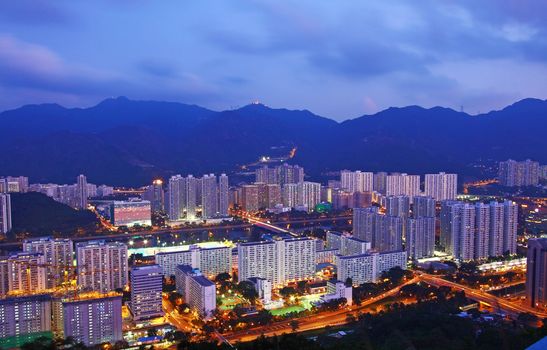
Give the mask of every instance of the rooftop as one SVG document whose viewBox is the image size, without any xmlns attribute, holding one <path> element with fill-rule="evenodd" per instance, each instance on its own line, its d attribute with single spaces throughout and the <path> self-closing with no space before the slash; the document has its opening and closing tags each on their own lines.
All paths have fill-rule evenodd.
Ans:
<svg viewBox="0 0 547 350">
<path fill-rule="evenodd" d="M 214 241 L 212 242 L 205 242 L 194 244 L 188 245 L 169 246 L 161 247 L 155 247 L 133 248 L 129 249 L 129 254 L 141 254 L 144 256 L 154 256 L 158 254 L 167 253 L 171 253 L 189 251 L 191 246 L 196 246 L 202 249 L 216 249 L 229 247 L 233 247 L 233 243 L 229 241 Z"/>
<path fill-rule="evenodd" d="M 214 283 L 202 275 L 197 275 L 199 276 L 192 276 L 192 278 L 202 286 L 204 287 L 213 286 L 214 284 Z"/>
</svg>

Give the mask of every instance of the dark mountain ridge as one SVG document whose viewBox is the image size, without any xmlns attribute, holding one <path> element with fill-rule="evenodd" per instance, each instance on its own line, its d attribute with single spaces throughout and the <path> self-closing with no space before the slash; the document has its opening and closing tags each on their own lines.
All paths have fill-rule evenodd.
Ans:
<svg viewBox="0 0 547 350">
<path fill-rule="evenodd" d="M 140 185 L 148 183 L 155 176 L 165 177 L 176 173 L 200 175 L 204 173 L 235 170 L 237 166 L 253 162 L 263 155 L 269 155 L 274 147 L 297 148 L 296 157 L 290 161 L 303 165 L 313 179 L 325 171 L 345 168 L 378 171 L 403 171 L 417 173 L 445 170 L 472 175 L 475 170 L 467 165 L 479 159 L 529 158 L 547 163 L 547 101 L 536 99 L 524 99 L 500 110 L 474 116 L 443 107 L 423 108 L 418 106 L 392 107 L 372 115 L 366 115 L 339 123 L 304 110 L 273 109 L 260 104 L 251 104 L 235 110 L 216 112 L 198 106 L 171 102 L 135 101 L 121 97 L 106 100 L 91 108 L 65 108 L 56 104 L 29 105 L 0 113 L 0 146 L 3 151 L 0 157 L 0 175 L 28 175 L 33 182 L 73 182 L 76 174 L 85 173 L 92 182 L 119 185 Z"/>
</svg>

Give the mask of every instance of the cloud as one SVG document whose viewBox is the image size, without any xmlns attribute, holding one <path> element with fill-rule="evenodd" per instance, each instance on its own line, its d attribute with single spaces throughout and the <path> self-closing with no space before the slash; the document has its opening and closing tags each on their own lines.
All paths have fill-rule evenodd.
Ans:
<svg viewBox="0 0 547 350">
<path fill-rule="evenodd" d="M 13 1 L 4 1 L 0 2 L 0 18 L 6 21 L 14 22 L 18 22 L 26 24 L 65 24 L 71 22 L 74 17 L 74 15 L 68 11 L 66 6 L 59 5 L 59 2 L 55 1 L 41 0 L 17 0 Z"/>
<path fill-rule="evenodd" d="M 23 100 L 23 103 L 50 102 L 66 103 L 72 105 L 76 102 L 85 103 L 94 103 L 106 97 L 123 95 L 138 98 L 145 98 L 170 99 L 195 103 L 202 103 L 213 98 L 221 99 L 217 88 L 204 80 L 198 75 L 185 72 L 177 72 L 175 68 L 169 65 L 151 61 L 142 62 L 138 67 L 148 76 L 134 76 L 88 66 L 68 63 L 57 54 L 46 47 L 21 41 L 10 35 L 0 34 L 0 90 L 11 91 L 12 95 L 20 94 L 16 100 Z M 4 107 L 16 107 L 12 104 L 5 104 Z"/>
<path fill-rule="evenodd" d="M 42 46 L 21 41 L 9 35 L 0 35 L 0 70 L 1 84 L 16 87 L 38 89 L 62 92 L 73 94 L 94 92 L 100 93 L 106 86 L 120 79 L 116 74 L 90 68 L 67 63 L 52 51 Z"/>
<path fill-rule="evenodd" d="M 205 2 L 183 2 L 168 0 L 157 3 L 101 0 L 92 4 L 70 1 L 51 2 L 23 0 L 0 3 L 0 33 L 10 33 L 0 36 L 0 90 L 15 97 L 2 101 L 28 99 L 24 102 L 49 99 L 53 102 L 95 101 L 108 96 L 124 95 L 135 98 L 173 100 L 197 103 L 216 110 L 242 104 L 257 98 L 272 106 L 310 109 L 319 114 L 324 114 L 342 119 L 391 106 L 418 104 L 426 106 L 444 105 L 456 108 L 463 104 L 470 110 L 498 108 L 514 99 L 538 95 L 546 78 L 547 54 L 547 1 L 483 0 L 478 7 L 475 0 L 367 1 L 285 0 L 209 0 Z M 68 22 L 79 24 L 71 30 L 57 26 Z"/>
</svg>

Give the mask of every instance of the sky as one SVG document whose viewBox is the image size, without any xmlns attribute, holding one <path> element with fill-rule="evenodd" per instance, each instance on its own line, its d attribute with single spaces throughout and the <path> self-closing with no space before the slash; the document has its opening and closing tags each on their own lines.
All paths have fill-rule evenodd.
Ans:
<svg viewBox="0 0 547 350">
<path fill-rule="evenodd" d="M 444 106 L 474 114 L 497 109 L 527 97 L 547 99 L 547 1 L 503 0 L 417 0 L 413 1 L 279 0 L 164 0 L 160 1 L 130 0 L 75 1 L 71 0 L 18 0 L 0 2 L 0 110 L 15 108 L 24 104 L 54 102 L 69 107 L 89 107 L 108 97 L 125 96 L 132 99 L 176 101 L 222 110 L 240 107 L 256 100 L 274 108 L 307 109 L 322 116 L 343 120 L 377 112 L 391 106 L 421 105 L 425 107 Z"/>
</svg>

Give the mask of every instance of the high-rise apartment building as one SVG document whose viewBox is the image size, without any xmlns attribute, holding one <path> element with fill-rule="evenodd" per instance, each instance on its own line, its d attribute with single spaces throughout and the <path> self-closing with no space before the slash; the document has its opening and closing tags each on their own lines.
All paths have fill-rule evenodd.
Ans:
<svg viewBox="0 0 547 350">
<path fill-rule="evenodd" d="M 9 281 L 8 260 L 8 256 L 0 256 L 0 299 L 4 297 L 8 294 L 9 290 Z"/>
<path fill-rule="evenodd" d="M 363 240 L 371 242 L 372 248 L 381 251 L 393 251 L 402 249 L 402 240 L 403 234 L 404 218 L 397 216 L 391 216 L 380 214 L 375 206 L 368 208 L 355 208 L 353 214 L 353 232 L 354 236 Z"/>
<path fill-rule="evenodd" d="M 274 208 L 278 205 L 282 204 L 281 189 L 280 185 L 276 184 L 267 184 L 265 187 L 265 200 L 266 208 L 270 209 Z"/>
<path fill-rule="evenodd" d="M 342 255 L 358 255 L 366 253 L 372 248 L 371 242 L 363 240 L 354 236 L 346 235 L 338 232 L 328 231 L 326 235 L 327 241 L 326 241 L 328 249 L 335 249 L 338 251 L 335 253 Z"/>
<path fill-rule="evenodd" d="M 406 234 L 405 248 L 409 259 L 419 259 L 427 257 L 432 257 L 434 253 L 435 243 L 435 217 L 419 217 L 408 219 Z"/>
<path fill-rule="evenodd" d="M 491 256 L 500 256 L 504 254 L 504 220 L 505 204 L 494 201 L 489 204 L 489 224 L 488 255 Z M 515 240 L 516 242 L 516 235 Z"/>
<path fill-rule="evenodd" d="M 313 211 L 315 208 L 315 206 L 321 202 L 321 183 L 303 181 L 305 182 L 298 183 L 298 193 L 299 205 L 305 206 L 309 211 Z"/>
<path fill-rule="evenodd" d="M 394 216 L 406 218 L 410 217 L 410 197 L 403 195 L 397 196 L 389 196 L 385 198 L 386 202 L 386 216 Z"/>
<path fill-rule="evenodd" d="M 472 205 L 464 203 L 458 203 L 450 206 L 450 223 L 446 249 L 454 258 L 465 261 L 474 259 L 475 248 L 475 207 Z"/>
<path fill-rule="evenodd" d="M 520 162 L 510 159 L 499 163 L 499 167 L 498 178 L 501 185 L 510 187 L 527 186 L 536 186 L 539 182 L 539 176 L 540 170 L 539 163 L 528 159 Z"/>
<path fill-rule="evenodd" d="M 504 255 L 507 251 L 510 254 L 516 254 L 517 246 L 517 236 L 518 214 L 518 205 L 514 202 L 508 201 L 503 202 L 504 210 L 503 233 L 503 249 Z"/>
<path fill-rule="evenodd" d="M 191 175 L 184 177 L 180 175 L 176 175 L 169 178 L 167 197 L 168 216 L 171 221 L 178 221 L 185 220 L 190 221 L 195 220 L 196 216 L 197 201 L 198 195 L 198 180 Z"/>
<path fill-rule="evenodd" d="M 488 204 L 478 203 L 474 205 L 456 201 L 444 201 L 441 206 L 441 245 L 456 258 L 461 260 L 482 259 L 492 256 L 499 256 L 506 253 L 516 254 L 518 207 L 515 203 L 508 201 L 502 203 L 492 202 Z"/>
<path fill-rule="evenodd" d="M 293 239 L 244 243 L 238 245 L 238 273 L 239 281 L 243 281 L 253 277 L 263 278 L 269 281 L 275 286 L 282 286 L 291 281 L 308 279 L 312 278 L 315 273 L 316 247 L 314 240 L 310 238 L 297 238 Z"/>
<path fill-rule="evenodd" d="M 442 172 L 436 174 L 425 174 L 425 195 L 432 197 L 437 201 L 447 200 L 451 200 L 456 199 L 457 191 L 457 174 L 449 174 Z"/>
<path fill-rule="evenodd" d="M 282 197 L 283 205 L 284 207 L 293 208 L 297 206 L 299 201 L 298 198 L 298 184 L 284 184 L 282 189 Z"/>
<path fill-rule="evenodd" d="M 0 193 L 0 234 L 5 234 L 12 229 L 11 200 L 10 194 Z"/>
<path fill-rule="evenodd" d="M 208 277 L 213 278 L 222 273 L 231 273 L 232 265 L 232 247 L 228 245 L 221 245 L 213 247 L 201 247 L 198 245 L 192 245 L 188 246 L 181 246 L 180 250 L 155 254 L 155 263 L 162 267 L 162 271 L 165 276 L 170 276 L 174 275 L 176 266 L 181 265 L 188 265 L 199 270 Z"/>
<path fill-rule="evenodd" d="M 284 165 L 279 166 L 279 177 L 281 186 L 288 183 L 300 183 L 304 181 L 305 172 L 304 174 L 304 168 L 297 165 L 290 165 L 287 163 L 282 164 Z"/>
<path fill-rule="evenodd" d="M 119 242 L 90 241 L 76 244 L 76 251 L 78 271 L 78 285 L 85 291 L 98 291 L 104 293 L 117 289 L 124 288 L 128 283 L 128 254 L 126 245 Z"/>
<path fill-rule="evenodd" d="M 392 252 L 376 253 L 378 252 L 347 256 L 337 255 L 335 259 L 337 268 L 338 280 L 345 282 L 350 277 L 354 286 L 366 283 L 376 282 L 383 273 L 395 267 L 406 268 L 407 255 L 405 251 L 394 251 Z"/>
<path fill-rule="evenodd" d="M 218 190 L 217 177 L 213 174 L 212 174 L 202 176 L 202 190 L 201 195 L 202 201 L 202 218 L 205 219 L 213 218 L 218 216 Z"/>
<path fill-rule="evenodd" d="M 392 196 L 405 195 L 410 197 L 410 202 L 413 203 L 413 197 L 420 194 L 420 175 L 409 175 L 404 173 L 402 174 L 391 174 L 386 177 L 386 196 Z"/>
<path fill-rule="evenodd" d="M 489 257 L 490 237 L 490 206 L 486 204 L 480 203 L 475 203 L 475 231 L 474 238 L 475 236 L 474 249 L 474 259 L 483 259 Z"/>
<path fill-rule="evenodd" d="M 23 193 L 28 192 L 29 184 L 28 177 L 22 176 L 8 176 L 4 178 L 0 178 L 0 193 Z"/>
<path fill-rule="evenodd" d="M 241 206 L 243 210 L 250 212 L 256 211 L 260 208 L 259 204 L 259 186 L 255 184 L 253 185 L 245 185 L 241 187 Z"/>
<path fill-rule="evenodd" d="M 436 205 L 434 197 L 422 196 L 415 196 L 412 208 L 412 215 L 414 218 L 423 217 L 436 217 Z"/>
<path fill-rule="evenodd" d="M 54 323 L 58 324 L 63 338 L 72 337 L 75 341 L 84 343 L 87 346 L 95 346 L 107 342 L 113 344 L 123 339 L 122 328 L 122 295 L 111 293 L 107 295 L 99 296 L 95 294 L 87 295 L 82 295 L 74 299 L 65 299 L 56 301 L 58 308 L 62 310 L 58 314 L 58 319 L 54 319 Z"/>
<path fill-rule="evenodd" d="M 9 291 L 17 293 L 34 293 L 44 291 L 47 286 L 47 272 L 45 264 L 46 262 L 44 255 L 37 253 L 20 252 L 11 254 L 7 260 L 8 268 L 8 277 Z"/>
<path fill-rule="evenodd" d="M 218 201 L 219 199 L 218 212 L 219 216 L 224 217 L 229 216 L 229 179 L 227 175 L 223 173 L 219 176 L 218 181 Z"/>
<path fill-rule="evenodd" d="M 282 165 L 270 168 L 266 165 L 256 169 L 255 174 L 255 182 L 259 183 L 272 184 L 278 184 L 282 187 L 286 184 L 294 184 L 299 183 L 304 181 L 304 169 L 297 165 L 289 165 L 287 162 Z"/>
<path fill-rule="evenodd" d="M 51 296 L 46 294 L 11 297 L 0 299 L 0 339 L 6 339 L 9 337 L 20 337 L 19 342 L 23 343 L 34 340 L 37 334 L 50 332 L 52 328 L 51 319 L 52 311 Z"/>
<path fill-rule="evenodd" d="M 371 207 L 367 208 L 355 208 L 353 211 L 353 236 L 366 241 L 372 242 L 374 234 L 374 226 L 375 220 L 377 215 L 379 215 L 377 207 Z"/>
<path fill-rule="evenodd" d="M 191 309 L 199 313 L 202 317 L 207 318 L 211 317 L 216 307 L 216 287 L 214 283 L 201 274 L 199 270 L 187 265 L 180 265 L 176 267 L 175 276 L 177 290 L 182 296 Z"/>
<path fill-rule="evenodd" d="M 547 308 L 547 239 L 542 238 L 540 239 L 532 239 L 528 240 L 527 260 L 526 283 L 526 290 L 527 302 L 532 307 L 538 307 Z"/>
<path fill-rule="evenodd" d="M 385 195 L 386 193 L 387 177 L 387 173 L 385 172 L 379 172 L 374 174 L 373 181 L 373 190 L 380 193 Z"/>
<path fill-rule="evenodd" d="M 159 179 L 155 179 L 150 186 L 148 186 L 143 194 L 142 198 L 150 202 L 151 204 L 151 210 L 156 213 L 165 211 L 165 193 L 163 187 L 163 181 Z"/>
<path fill-rule="evenodd" d="M 46 288 L 53 288 L 58 286 L 65 282 L 64 277 L 72 274 L 75 268 L 73 262 L 74 258 L 73 253 L 73 242 L 69 239 L 63 239 L 61 238 L 55 239 L 51 237 L 43 237 L 25 240 L 23 243 L 23 251 L 30 253 L 39 253 L 43 255 L 46 266 L 47 273 Z"/>
<path fill-rule="evenodd" d="M 358 171 L 342 170 L 340 174 L 340 178 L 341 188 L 349 192 L 373 192 L 373 182 L 374 174 L 371 172 L 364 172 Z"/>
<path fill-rule="evenodd" d="M 371 242 L 373 248 L 381 252 L 401 250 L 403 248 L 402 241 L 404 229 L 404 218 L 384 215 L 376 215 L 374 223 L 374 234 Z"/>
<path fill-rule="evenodd" d="M 76 192 L 77 190 L 76 197 L 77 201 L 76 204 L 76 208 L 79 209 L 87 209 L 88 199 L 88 186 L 86 176 L 82 175 L 77 176 Z"/>
<path fill-rule="evenodd" d="M 131 279 L 130 277 L 131 290 L 130 309 L 134 320 L 140 320 L 163 316 L 162 303 L 162 290 L 163 276 L 161 267 L 158 265 L 144 265 L 142 266 L 136 266 L 131 268 Z"/>
</svg>

